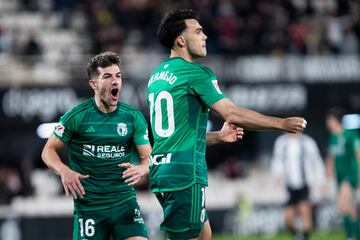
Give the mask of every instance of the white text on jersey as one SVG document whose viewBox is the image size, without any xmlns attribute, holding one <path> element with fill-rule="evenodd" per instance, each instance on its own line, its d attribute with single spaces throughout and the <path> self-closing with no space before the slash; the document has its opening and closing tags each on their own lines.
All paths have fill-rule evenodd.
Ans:
<svg viewBox="0 0 360 240">
<path fill-rule="evenodd" d="M 177 80 L 177 76 L 176 76 L 168 71 L 160 71 L 162 72 L 157 72 L 156 74 L 151 76 L 149 80 L 148 85 L 149 86 L 155 81 L 160 80 L 164 80 L 171 84 L 172 84 Z"/>
<path fill-rule="evenodd" d="M 168 164 L 169 164 L 171 159 L 172 154 L 171 153 L 167 153 L 166 157 L 165 154 L 151 155 L 149 160 L 150 160 L 149 166 L 153 165 Z"/>
<path fill-rule="evenodd" d="M 83 155 L 86 156 L 96 157 L 105 159 L 107 158 L 111 158 L 109 159 L 123 157 L 125 156 L 125 148 L 124 146 L 120 146 L 102 145 L 104 146 L 98 145 L 92 145 L 84 144 L 83 147 Z"/>
</svg>

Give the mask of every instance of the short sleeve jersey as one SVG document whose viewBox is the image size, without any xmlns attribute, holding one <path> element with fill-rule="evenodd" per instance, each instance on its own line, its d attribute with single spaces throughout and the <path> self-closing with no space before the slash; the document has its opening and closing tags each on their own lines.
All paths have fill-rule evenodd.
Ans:
<svg viewBox="0 0 360 240">
<path fill-rule="evenodd" d="M 346 130 L 342 133 L 337 135 L 333 134 L 330 136 L 329 143 L 329 152 L 333 157 L 335 161 L 335 166 L 336 172 L 337 182 L 340 183 L 345 180 L 349 181 L 349 182 L 355 189 L 358 185 L 358 163 L 356 155 L 356 151 L 360 151 L 360 140 L 357 132 L 350 130 Z"/>
<path fill-rule="evenodd" d="M 209 107 L 221 99 L 225 98 L 224 94 L 220 91 L 216 77 L 212 71 L 207 67 L 189 62 L 181 58 L 170 58 L 158 66 L 149 79 L 147 93 L 147 99 L 150 109 L 150 114 L 152 133 L 154 137 L 153 151 L 150 160 L 150 183 L 151 187 L 154 192 L 165 191 L 171 191 L 184 189 L 196 183 L 207 185 L 207 169 L 205 157 L 206 147 L 206 131 L 209 111 Z"/>
<path fill-rule="evenodd" d="M 88 179 L 81 179 L 86 195 L 81 199 L 74 199 L 75 211 L 91 211 L 104 209 L 119 205 L 123 202 L 130 198 L 135 198 L 135 193 L 134 188 L 125 183 L 122 177 L 123 168 L 118 167 L 118 164 L 131 161 L 136 152 L 135 145 L 149 144 L 147 132 L 147 124 L 142 114 L 134 108 L 124 103 L 119 102 L 116 110 L 110 113 L 104 113 L 100 111 L 96 105 L 95 100 L 92 98 L 87 100 L 67 112 L 61 117 L 60 122 L 55 128 L 54 133 L 57 138 L 68 145 L 68 154 L 69 166 L 71 169 L 84 175 L 89 175 Z"/>
</svg>

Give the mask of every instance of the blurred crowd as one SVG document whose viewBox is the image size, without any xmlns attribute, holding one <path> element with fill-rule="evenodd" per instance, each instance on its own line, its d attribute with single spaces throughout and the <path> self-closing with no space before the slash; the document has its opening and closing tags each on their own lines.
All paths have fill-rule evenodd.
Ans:
<svg viewBox="0 0 360 240">
<path fill-rule="evenodd" d="M 129 47 L 146 51 L 163 51 L 159 46 L 156 37 L 156 28 L 164 12 L 169 9 L 182 8 L 193 8 L 199 12 L 202 24 L 208 37 L 207 47 L 209 52 L 213 54 L 242 55 L 265 54 L 348 54 L 359 53 L 360 27 L 360 2 L 352 0 L 330 0 L 322 1 L 300 0 L 202 0 L 197 1 L 183 0 L 162 1 L 158 0 L 107 0 L 103 1 L 89 0 L 84 1 L 56 0 L 39 1 L 31 0 L 22 0 L 21 4 L 25 10 L 33 11 L 58 12 L 62 13 L 64 28 L 75 27 L 79 28 L 84 27 L 91 41 L 90 53 L 95 53 L 105 50 L 111 50 L 120 53 Z M 30 38 L 29 42 L 22 49 L 24 54 L 39 53 L 40 47 L 34 42 L 34 38 Z M 6 32 L 2 31 L 0 23 L 0 39 L 6 40 Z"/>
<path fill-rule="evenodd" d="M 25 196 L 32 193 L 32 187 L 30 181 L 29 181 L 31 169 L 31 165 L 27 160 L 23 159 L 16 154 L 8 152 L 0 153 L 0 204 L 9 204 L 13 198 L 19 195 Z"/>
<path fill-rule="evenodd" d="M 89 30 L 93 38 L 93 52 L 110 49 L 120 52 L 126 44 L 133 44 L 140 48 L 158 46 L 155 34 L 158 23 L 164 10 L 174 8 L 192 8 L 199 11 L 201 22 L 208 37 L 207 47 L 210 53 L 237 55 L 266 54 L 322 54 L 331 53 L 342 54 L 355 53 L 359 51 L 358 43 L 360 39 L 360 3 L 356 1 L 342 0 L 315 1 L 305 0 L 260 0 L 256 1 L 248 0 L 237 1 L 233 0 L 223 0 L 217 1 L 209 0 L 191 1 L 187 0 L 175 1 L 144 0 L 140 1 L 126 0 L 93 1 L 88 0 L 87 3 L 81 3 L 81 8 L 89 18 Z"/>
</svg>

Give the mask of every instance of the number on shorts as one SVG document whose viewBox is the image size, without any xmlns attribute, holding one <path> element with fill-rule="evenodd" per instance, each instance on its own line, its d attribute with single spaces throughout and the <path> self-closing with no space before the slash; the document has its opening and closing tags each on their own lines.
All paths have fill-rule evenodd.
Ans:
<svg viewBox="0 0 360 240">
<path fill-rule="evenodd" d="M 204 194 L 206 194 L 204 186 L 202 189 L 201 187 L 202 197 L 202 205 L 200 206 L 205 207 L 205 199 L 206 195 Z"/>
<path fill-rule="evenodd" d="M 81 218 L 79 220 L 80 229 L 80 233 L 81 237 L 84 237 L 84 232 L 86 237 L 90 237 L 94 236 L 95 232 L 95 221 L 92 219 L 87 219 L 84 225 L 84 220 L 85 219 Z"/>
</svg>

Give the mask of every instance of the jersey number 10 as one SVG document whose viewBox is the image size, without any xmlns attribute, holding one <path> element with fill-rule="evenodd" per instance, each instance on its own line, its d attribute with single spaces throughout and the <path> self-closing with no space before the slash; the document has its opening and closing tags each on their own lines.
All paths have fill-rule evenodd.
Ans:
<svg viewBox="0 0 360 240">
<path fill-rule="evenodd" d="M 154 97 L 154 93 L 150 93 L 149 95 L 150 109 L 150 117 L 151 125 L 154 126 L 155 132 L 159 137 L 168 137 L 172 135 L 175 129 L 174 111 L 173 98 L 171 94 L 169 92 L 165 91 L 161 91 L 157 96 L 155 100 Z M 163 118 L 164 116 L 167 120 L 167 129 L 164 129 Z M 162 109 L 162 104 L 163 102 L 166 107 L 166 109 Z M 155 122 L 153 122 L 153 112 L 155 115 Z"/>
</svg>

